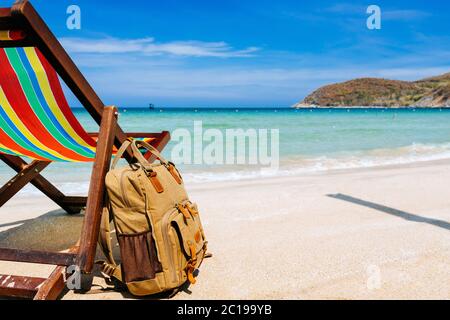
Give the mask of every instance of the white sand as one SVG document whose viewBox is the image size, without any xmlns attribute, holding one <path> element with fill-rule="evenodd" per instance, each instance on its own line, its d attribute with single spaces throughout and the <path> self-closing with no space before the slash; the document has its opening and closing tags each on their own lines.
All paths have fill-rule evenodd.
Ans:
<svg viewBox="0 0 450 320">
<path fill-rule="evenodd" d="M 420 299 L 450 299 L 450 165 L 449 160 L 394 167 L 341 171 L 284 178 L 222 183 L 211 183 L 189 188 L 191 198 L 199 204 L 213 258 L 207 259 L 201 269 L 197 284 L 189 288 L 190 293 L 180 293 L 175 299 Z M 0 210 L 0 246 L 15 246 L 23 248 L 62 250 L 76 241 L 82 217 L 71 217 L 61 213 L 43 214 L 58 208 L 50 202 L 19 196 Z M 41 266 L 0 262 L 0 274 L 11 273 L 22 275 L 46 275 L 51 269 L 47 266 Z M 81 295 L 68 292 L 64 299 L 116 299 L 130 296 L 112 292 Z M 331 194 L 342 194 L 338 198 L 327 196 Z M 37 217 L 36 221 L 21 221 Z M 96 283 L 102 284 L 101 279 L 96 279 Z"/>
</svg>

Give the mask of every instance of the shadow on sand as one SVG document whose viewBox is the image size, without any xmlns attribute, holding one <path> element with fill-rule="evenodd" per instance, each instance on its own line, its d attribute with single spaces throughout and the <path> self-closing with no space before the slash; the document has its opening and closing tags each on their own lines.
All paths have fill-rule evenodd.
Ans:
<svg viewBox="0 0 450 320">
<path fill-rule="evenodd" d="M 383 212 L 409 221 L 429 224 L 438 227 L 450 230 L 450 223 L 446 221 L 424 217 L 422 216 L 410 213 L 393 208 L 360 199 L 350 196 L 342 194 L 329 194 L 328 197 L 333 198 L 352 203 L 363 206 Z"/>
<path fill-rule="evenodd" d="M 0 232 L 0 247 L 35 250 L 58 251 L 66 250 L 76 244 L 80 234 L 83 219 L 83 215 L 69 215 L 62 210 L 56 210 L 47 213 L 34 219 L 24 220 L 2 224 L 0 228 L 12 227 L 8 229 Z"/>
<path fill-rule="evenodd" d="M 33 250 L 57 252 L 65 250 L 75 245 L 79 238 L 83 221 L 83 215 L 70 215 L 62 210 L 56 210 L 47 213 L 34 219 L 24 220 L 0 224 L 0 228 L 10 228 L 0 232 L 0 248 L 12 248 L 26 250 Z M 121 284 L 106 281 L 97 266 L 94 271 L 95 280 L 91 291 L 84 294 L 88 295 L 94 295 L 114 291 L 119 293 L 124 299 L 144 299 L 142 300 L 165 299 L 170 298 L 175 292 L 169 292 L 143 297 L 138 297 L 131 295 Z M 120 254 L 114 234 L 112 237 L 114 250 L 114 256 L 117 262 L 120 263 Z M 189 286 L 190 285 L 186 284 L 179 291 L 190 295 Z M 97 258 L 104 260 L 102 253 L 97 248 Z M 65 290 L 64 295 L 69 291 Z"/>
</svg>

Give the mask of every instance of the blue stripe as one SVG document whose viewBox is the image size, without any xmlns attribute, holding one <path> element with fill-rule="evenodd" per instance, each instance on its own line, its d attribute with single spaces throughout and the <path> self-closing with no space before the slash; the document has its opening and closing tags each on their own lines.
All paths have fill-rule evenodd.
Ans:
<svg viewBox="0 0 450 320">
<path fill-rule="evenodd" d="M 0 148 L 0 153 L 9 154 L 7 155 L 12 155 L 17 156 L 15 155 L 20 155 L 22 154 L 18 154 L 11 151 L 7 149 L 5 149 L 1 147 Z"/>
<path fill-rule="evenodd" d="M 24 48 L 16 48 L 23 65 L 27 72 L 33 88 L 43 110 L 57 130 L 64 136 L 69 143 L 73 146 L 72 151 L 76 152 L 83 156 L 90 157 L 94 157 L 95 153 L 88 148 L 81 145 L 72 138 L 65 130 L 56 118 L 52 112 L 46 101 L 38 81 L 35 70 L 32 67 L 25 52 Z"/>
<path fill-rule="evenodd" d="M 55 161 L 66 161 L 63 159 L 58 158 L 43 150 L 42 150 L 37 147 L 23 135 L 20 131 L 14 124 L 4 111 L 2 107 L 0 107 L 0 126 L 2 127 L 6 126 L 10 128 L 17 136 L 17 137 L 10 137 L 15 141 L 18 136 L 22 143 L 17 143 L 24 148 L 29 150 L 47 159 Z M 24 145 L 28 145 L 27 149 Z"/>
</svg>

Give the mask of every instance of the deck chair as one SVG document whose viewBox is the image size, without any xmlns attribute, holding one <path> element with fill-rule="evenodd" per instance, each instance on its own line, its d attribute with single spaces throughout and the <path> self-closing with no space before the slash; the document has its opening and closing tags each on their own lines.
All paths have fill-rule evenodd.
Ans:
<svg viewBox="0 0 450 320">
<path fill-rule="evenodd" d="M 0 9 L 0 159 L 18 174 L 0 189 L 0 207 L 25 186 L 30 183 L 70 214 L 79 213 L 81 208 L 86 208 L 79 242 L 65 252 L 48 252 L 0 248 L 0 261 L 7 261 L 54 265 L 55 267 L 49 278 L 42 278 L 8 275 L 0 275 L 0 296 L 42 299 L 56 299 L 65 288 L 66 269 L 69 265 L 78 267 L 83 277 L 83 289 L 89 289 L 92 284 L 92 277 L 102 209 L 104 204 L 105 186 L 104 180 L 109 167 L 113 152 L 129 137 L 148 139 L 154 147 L 161 151 L 171 138 L 169 132 L 153 133 L 124 133 L 117 123 L 117 108 L 113 106 L 105 106 L 53 34 L 28 0 L 19 0 L 10 8 Z M 72 162 L 93 162 L 93 168 L 87 197 L 70 197 L 65 195 L 40 174 L 50 163 L 55 161 Z M 82 127 L 69 107 L 61 86 L 60 77 L 100 127 L 98 133 L 87 133 Z M 131 150 L 124 155 L 128 162 L 134 163 Z M 29 164 L 22 157 L 32 160 Z"/>
</svg>

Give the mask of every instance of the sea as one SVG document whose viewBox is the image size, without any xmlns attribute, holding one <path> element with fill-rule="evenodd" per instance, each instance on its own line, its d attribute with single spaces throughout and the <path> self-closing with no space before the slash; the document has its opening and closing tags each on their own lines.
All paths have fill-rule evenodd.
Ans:
<svg viewBox="0 0 450 320">
<path fill-rule="evenodd" d="M 450 159 L 450 109 L 423 109 L 401 108 L 394 109 L 374 108 L 314 108 L 308 109 L 274 108 L 171 108 L 160 109 L 128 108 L 120 109 L 119 122 L 123 130 L 131 132 L 156 132 L 167 130 L 171 132 L 174 138 L 163 152 L 164 156 L 178 165 L 187 184 L 194 184 L 219 181 L 234 181 L 327 172 L 333 170 L 407 164 L 433 160 Z M 86 193 L 92 164 L 78 163 L 53 163 L 42 174 L 66 193 L 72 195 Z M 74 109 L 74 113 L 86 130 L 90 132 L 97 131 L 98 127 L 84 109 Z M 0 183 L 4 183 L 15 173 L 5 165 L 0 165 Z M 244 138 L 234 144 L 227 142 L 227 135 L 230 131 L 244 133 Z M 39 193 L 29 185 L 20 193 L 24 195 Z M 251 161 L 251 146 L 258 148 Z M 250 139 L 254 138 L 255 133 L 258 143 L 252 145 Z M 234 150 L 235 157 L 226 158 Z"/>
</svg>

